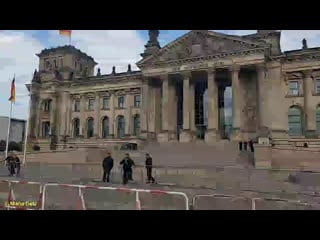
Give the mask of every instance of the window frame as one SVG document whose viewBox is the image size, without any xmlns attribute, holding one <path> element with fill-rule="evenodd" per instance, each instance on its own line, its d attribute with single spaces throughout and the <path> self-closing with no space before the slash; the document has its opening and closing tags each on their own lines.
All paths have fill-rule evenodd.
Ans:
<svg viewBox="0 0 320 240">
<path fill-rule="evenodd" d="M 315 93 L 318 95 L 320 95 L 320 78 L 316 78 L 315 81 Z M 319 86 L 318 84 L 319 82 Z"/>
<path fill-rule="evenodd" d="M 88 98 L 87 110 L 90 111 L 94 111 L 95 107 L 95 99 L 93 98 Z M 93 103 L 92 105 L 92 109 L 91 107 L 91 104 L 89 103 Z"/>
<path fill-rule="evenodd" d="M 290 81 L 289 84 L 289 94 L 287 95 L 292 96 L 300 96 L 300 85 L 299 81 L 295 80 L 294 81 Z M 291 87 L 295 82 L 296 86 L 297 87 L 293 88 Z M 294 92 L 297 91 L 296 93 Z"/>
<path fill-rule="evenodd" d="M 110 98 L 108 97 L 103 97 L 102 100 L 102 108 L 103 110 L 107 110 L 110 109 Z M 105 102 L 106 100 L 107 104 L 105 106 Z"/>
<path fill-rule="evenodd" d="M 81 103 L 80 99 L 75 99 L 74 104 L 74 112 L 80 112 L 81 110 Z M 77 109 L 77 103 L 78 105 L 79 103 L 78 107 L 79 106 Z"/>
<path fill-rule="evenodd" d="M 141 106 L 141 95 L 139 94 L 135 95 L 134 96 L 134 107 L 136 108 L 140 108 Z M 138 98 L 139 101 L 137 101 Z"/>
<path fill-rule="evenodd" d="M 118 100 L 117 98 L 118 102 L 118 108 L 120 109 L 124 109 L 125 107 L 125 96 L 118 96 Z M 120 99 L 123 99 L 123 101 L 121 105 Z"/>
</svg>

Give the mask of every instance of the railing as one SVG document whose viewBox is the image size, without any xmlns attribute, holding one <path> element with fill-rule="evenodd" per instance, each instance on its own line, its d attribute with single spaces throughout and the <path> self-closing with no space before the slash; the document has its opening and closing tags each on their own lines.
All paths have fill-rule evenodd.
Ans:
<svg viewBox="0 0 320 240">
<path fill-rule="evenodd" d="M 101 210 L 162 210 L 258 210 L 320 210 L 320 204 L 293 200 L 274 198 L 251 197 L 219 194 L 201 195 L 195 195 L 189 207 L 189 199 L 185 193 L 180 192 L 157 190 L 98 186 L 50 183 L 43 184 L 36 182 L 11 181 L 0 181 L 0 193 L 1 199 L 6 203 L 0 207 L 7 210 Z"/>
</svg>

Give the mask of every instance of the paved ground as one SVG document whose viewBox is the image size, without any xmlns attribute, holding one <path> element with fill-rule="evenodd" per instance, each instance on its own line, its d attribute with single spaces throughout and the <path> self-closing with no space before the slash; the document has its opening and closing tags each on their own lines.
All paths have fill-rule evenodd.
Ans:
<svg viewBox="0 0 320 240">
<path fill-rule="evenodd" d="M 295 173 L 291 175 L 292 179 L 288 179 L 289 173 L 271 173 L 267 171 L 259 171 L 251 170 L 250 179 L 248 179 L 248 169 L 216 168 L 216 175 L 202 176 L 167 174 L 156 176 L 160 184 L 154 185 L 145 184 L 139 177 L 139 173 L 135 173 L 136 182 L 130 183 L 127 187 L 131 188 L 146 189 L 158 189 L 162 190 L 183 192 L 187 194 L 190 204 L 195 195 L 221 194 L 247 197 L 252 198 L 278 198 L 296 201 L 300 201 L 315 205 L 320 203 L 319 184 L 320 175 L 312 173 Z M 46 183 L 56 183 L 85 184 L 103 186 L 123 187 L 121 183 L 121 173 L 119 169 L 115 169 L 112 178 L 112 184 L 101 183 L 100 178 L 88 176 L 88 167 L 82 167 L 79 169 L 75 167 L 39 165 L 35 164 L 26 166 L 22 171 L 21 178 L 8 177 L 5 165 L 0 166 L 0 179 L 25 180 Z M 107 190 L 100 191 L 91 189 L 83 192 L 87 209 L 135 209 L 135 195 L 127 192 L 118 192 Z M 46 202 L 46 208 L 53 209 L 75 209 L 79 208 L 79 189 L 75 188 L 71 189 L 50 186 L 45 196 Z M 140 194 L 142 209 L 184 209 L 184 200 L 181 196 L 169 197 L 164 197 L 160 195 L 152 198 L 147 194 Z M 199 204 L 205 209 L 227 209 L 230 203 L 230 209 L 244 209 L 249 206 L 246 200 L 238 204 L 233 198 L 218 197 L 219 201 L 203 198 Z M 18 198 L 22 201 L 36 201 L 39 186 L 16 185 L 13 190 Z M 272 205 L 265 206 L 259 203 L 264 209 L 284 209 L 288 206 L 287 202 L 280 201 L 277 205 Z M 1 199 L 6 200 L 5 190 L 2 187 Z M 208 184 L 201 186 L 196 184 L 199 182 Z"/>
</svg>

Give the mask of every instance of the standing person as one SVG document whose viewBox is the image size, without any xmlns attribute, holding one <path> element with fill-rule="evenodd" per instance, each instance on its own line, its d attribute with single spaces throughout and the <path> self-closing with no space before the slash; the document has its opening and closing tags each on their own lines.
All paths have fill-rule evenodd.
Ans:
<svg viewBox="0 0 320 240">
<path fill-rule="evenodd" d="M 152 175 L 152 160 L 151 156 L 147 153 L 146 154 L 146 158 L 145 165 L 147 173 L 147 179 L 148 177 L 147 183 L 151 183 L 149 182 L 155 183 L 155 180 L 153 176 Z"/>
<path fill-rule="evenodd" d="M 18 156 L 14 154 L 13 156 L 15 159 L 15 165 L 17 172 L 16 171 L 16 176 L 19 177 L 20 176 L 21 162 Z"/>
<path fill-rule="evenodd" d="M 132 178 L 132 166 L 135 166 L 135 164 L 133 160 L 130 157 L 128 153 L 127 154 L 126 152 L 125 157 L 120 163 L 121 166 L 122 164 L 123 170 L 123 184 L 127 184 L 129 179 L 130 181 Z"/>
<path fill-rule="evenodd" d="M 114 162 L 110 152 L 108 152 L 106 158 L 104 158 L 103 163 L 103 177 L 102 181 L 105 182 L 107 180 L 108 184 L 110 181 L 110 174 L 113 167 Z"/>
<path fill-rule="evenodd" d="M 15 163 L 16 159 L 14 158 L 13 154 L 9 154 L 5 160 L 8 167 L 9 172 L 9 176 L 13 176 L 15 173 Z"/>
</svg>

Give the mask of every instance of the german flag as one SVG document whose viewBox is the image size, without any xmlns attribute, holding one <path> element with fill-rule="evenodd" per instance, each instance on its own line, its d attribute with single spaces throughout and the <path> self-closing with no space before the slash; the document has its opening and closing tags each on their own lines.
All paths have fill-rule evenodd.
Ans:
<svg viewBox="0 0 320 240">
<path fill-rule="evenodd" d="M 71 37 L 72 30 L 59 30 L 60 35 L 66 36 L 67 37 Z"/>
<path fill-rule="evenodd" d="M 11 84 L 11 94 L 9 100 L 10 101 L 13 103 L 15 102 L 15 96 L 16 98 L 15 89 L 15 77 L 14 77 Z"/>
</svg>

